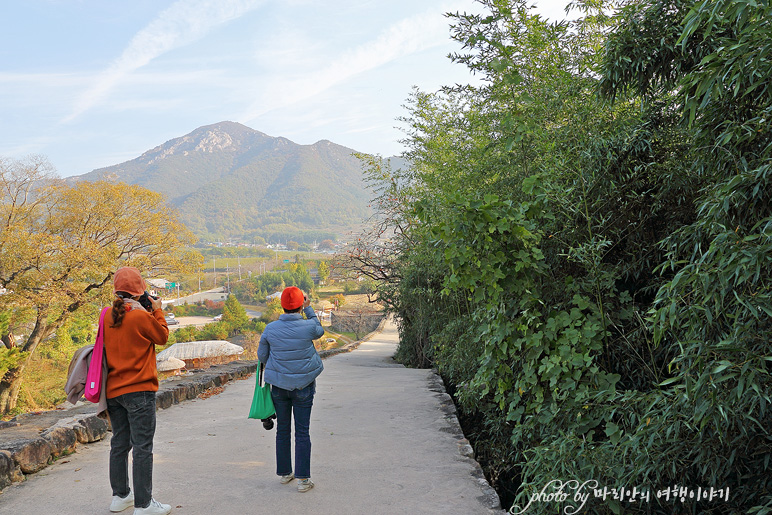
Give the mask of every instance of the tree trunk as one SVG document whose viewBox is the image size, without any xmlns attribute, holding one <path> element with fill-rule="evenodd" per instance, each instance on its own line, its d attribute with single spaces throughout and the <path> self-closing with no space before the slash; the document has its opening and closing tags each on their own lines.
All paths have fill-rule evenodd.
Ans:
<svg viewBox="0 0 772 515">
<path fill-rule="evenodd" d="M 0 415 L 6 414 L 16 408 L 24 371 L 29 361 L 29 357 L 17 367 L 8 370 L 0 382 Z"/>
<path fill-rule="evenodd" d="M 15 347 L 16 347 L 15 338 L 13 334 L 9 331 L 8 333 L 4 335 L 0 338 L 7 349 L 11 349 Z"/>
<path fill-rule="evenodd" d="M 49 335 L 60 325 L 63 317 L 58 320 L 56 324 L 52 325 L 48 323 L 45 312 L 39 310 L 35 326 L 26 342 L 22 348 L 23 351 L 28 353 L 23 362 L 17 367 L 8 370 L 0 382 L 0 415 L 3 415 L 16 408 L 18 397 L 22 383 L 24 372 L 36 349 L 42 340 Z"/>
</svg>

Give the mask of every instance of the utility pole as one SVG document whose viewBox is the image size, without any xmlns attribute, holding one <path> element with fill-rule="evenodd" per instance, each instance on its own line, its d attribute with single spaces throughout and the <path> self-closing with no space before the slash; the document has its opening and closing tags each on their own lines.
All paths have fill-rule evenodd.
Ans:
<svg viewBox="0 0 772 515">
<path fill-rule="evenodd" d="M 242 279 L 241 273 L 240 256 L 237 255 L 238 265 L 239 277 L 239 281 L 243 280 Z"/>
<path fill-rule="evenodd" d="M 214 286 L 216 289 L 216 259 L 213 255 L 213 263 L 214 281 Z"/>
</svg>

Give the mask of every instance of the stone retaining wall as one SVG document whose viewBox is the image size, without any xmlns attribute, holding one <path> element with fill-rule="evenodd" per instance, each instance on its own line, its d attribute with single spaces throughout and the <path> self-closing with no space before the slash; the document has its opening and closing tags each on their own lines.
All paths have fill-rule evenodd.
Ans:
<svg viewBox="0 0 772 515">
<path fill-rule="evenodd" d="M 448 424 L 447 432 L 455 437 L 459 453 L 464 459 L 468 460 L 474 469 L 472 474 L 483 493 L 481 501 L 486 507 L 495 512 L 499 512 L 503 515 L 510 512 L 502 510 L 500 499 L 497 492 L 490 484 L 485 476 L 482 468 L 476 458 L 474 450 L 463 432 L 458 417 L 458 413 L 453 399 L 447 391 L 443 380 L 435 368 L 428 379 L 429 390 L 435 393 L 440 402 L 440 407 Z"/>
</svg>

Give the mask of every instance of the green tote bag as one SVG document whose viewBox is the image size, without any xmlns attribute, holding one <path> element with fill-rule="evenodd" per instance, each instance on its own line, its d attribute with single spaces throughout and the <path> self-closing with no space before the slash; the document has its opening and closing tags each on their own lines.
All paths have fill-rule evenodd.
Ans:
<svg viewBox="0 0 772 515">
<path fill-rule="evenodd" d="M 271 396 L 270 384 L 263 384 L 263 371 L 264 365 L 258 362 L 258 373 L 251 407 L 248 418 L 255 419 L 266 419 L 275 413 L 275 410 Z"/>
</svg>

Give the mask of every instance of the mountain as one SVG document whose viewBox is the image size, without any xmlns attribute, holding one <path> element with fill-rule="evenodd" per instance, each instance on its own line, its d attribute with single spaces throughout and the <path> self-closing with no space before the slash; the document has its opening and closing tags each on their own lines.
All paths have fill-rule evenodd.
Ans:
<svg viewBox="0 0 772 515">
<path fill-rule="evenodd" d="M 369 206 L 371 195 L 363 180 L 362 165 L 353 155 L 354 150 L 323 140 L 311 145 L 299 145 L 285 138 L 269 136 L 238 123 L 226 121 L 201 127 L 186 135 L 169 141 L 130 161 L 97 170 L 78 176 L 76 180 L 107 180 L 136 184 L 161 193 L 180 211 L 182 221 L 195 233 L 202 238 L 245 237 L 261 236 L 270 241 L 283 241 L 287 239 L 309 240 L 338 236 L 355 229 L 371 213 Z"/>
</svg>

